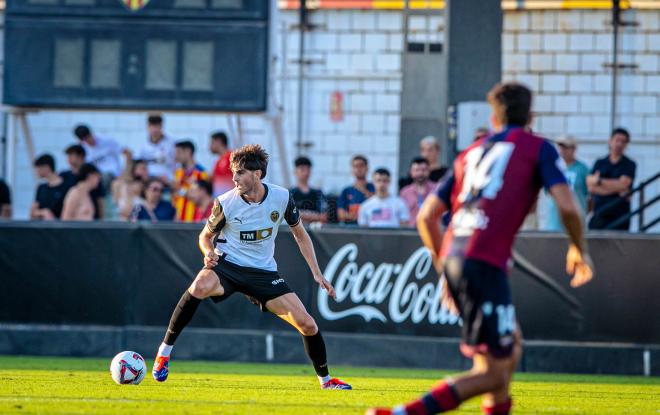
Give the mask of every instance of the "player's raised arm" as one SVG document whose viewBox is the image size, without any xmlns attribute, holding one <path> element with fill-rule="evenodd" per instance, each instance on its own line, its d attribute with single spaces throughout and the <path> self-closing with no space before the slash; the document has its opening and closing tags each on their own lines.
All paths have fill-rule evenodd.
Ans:
<svg viewBox="0 0 660 415">
<path fill-rule="evenodd" d="M 217 265 L 218 257 L 214 250 L 215 249 L 213 241 L 214 237 L 221 231 L 224 226 L 226 221 L 222 207 L 217 198 L 214 202 L 211 214 L 207 220 L 205 225 L 199 235 L 198 239 L 199 247 L 204 255 L 204 263 L 206 268 L 212 268 Z"/>
</svg>

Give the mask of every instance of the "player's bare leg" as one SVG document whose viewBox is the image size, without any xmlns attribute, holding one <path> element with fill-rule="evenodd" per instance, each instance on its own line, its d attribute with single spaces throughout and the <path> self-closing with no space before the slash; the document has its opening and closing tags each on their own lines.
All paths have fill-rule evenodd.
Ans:
<svg viewBox="0 0 660 415">
<path fill-rule="evenodd" d="M 322 388 L 325 389 L 351 389 L 351 386 L 338 379 L 330 377 L 327 364 L 327 355 L 324 341 L 314 319 L 307 311 L 297 295 L 294 293 L 288 293 L 271 300 L 266 303 L 267 309 L 290 324 L 300 332 L 302 336 L 306 353 L 312 362 Z"/>
<path fill-rule="evenodd" d="M 514 334 L 514 345 L 510 363 L 508 381 L 506 385 L 499 390 L 483 394 L 482 401 L 482 411 L 485 413 L 500 413 L 495 410 L 502 407 L 506 406 L 507 402 L 511 403 L 510 391 L 510 387 L 514 373 L 522 356 L 522 333 L 518 327 Z M 487 411 L 491 408 L 490 412 Z"/>
<path fill-rule="evenodd" d="M 217 275 L 212 269 L 204 268 L 198 274 L 190 286 L 184 293 L 173 311 L 166 334 L 157 354 L 154 364 L 152 372 L 154 379 L 161 382 L 166 380 L 169 372 L 169 362 L 171 351 L 176 340 L 182 331 L 192 318 L 202 300 L 211 296 L 223 296 L 224 290 Z"/>
</svg>

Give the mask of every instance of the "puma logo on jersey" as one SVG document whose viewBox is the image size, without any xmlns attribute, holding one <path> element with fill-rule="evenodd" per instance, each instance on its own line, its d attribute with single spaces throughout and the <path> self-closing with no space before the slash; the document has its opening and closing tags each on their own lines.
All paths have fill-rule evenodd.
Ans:
<svg viewBox="0 0 660 415">
<path fill-rule="evenodd" d="M 284 279 L 280 278 L 280 279 L 273 280 L 271 284 L 274 285 L 276 285 L 280 283 L 284 283 L 285 282 Z"/>
<path fill-rule="evenodd" d="M 269 228 L 251 231 L 240 231 L 240 241 L 244 243 L 253 243 L 260 242 L 267 239 L 271 237 L 273 233 L 273 227 Z"/>
</svg>

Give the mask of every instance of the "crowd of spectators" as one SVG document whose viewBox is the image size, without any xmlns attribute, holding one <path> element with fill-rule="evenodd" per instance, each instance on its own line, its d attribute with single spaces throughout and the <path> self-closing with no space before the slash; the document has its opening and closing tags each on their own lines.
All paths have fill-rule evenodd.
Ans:
<svg viewBox="0 0 660 415">
<path fill-rule="evenodd" d="M 59 172 L 52 154 L 42 154 L 34 160 L 34 168 L 39 182 L 29 216 L 34 220 L 62 220 L 89 221 L 97 219 L 111 219 L 129 221 L 163 221 L 196 222 L 205 220 L 211 213 L 213 198 L 233 188 L 230 160 L 231 151 L 227 135 L 219 130 L 209 136 L 209 151 L 218 158 L 209 172 L 195 160 L 195 144 L 189 140 L 176 141 L 164 133 L 162 115 L 149 115 L 147 121 L 148 138 L 135 154 L 110 138 L 97 136 L 87 125 L 77 125 L 72 132 L 79 142 L 65 148 L 68 168 Z M 447 172 L 449 167 L 441 165 L 441 149 L 439 140 L 429 135 L 419 141 L 419 155 L 413 158 L 405 175 L 398 179 L 398 194 L 391 194 L 391 173 L 387 168 L 378 167 L 369 178 L 369 160 L 363 155 L 354 155 L 349 163 L 354 182 L 345 187 L 336 198 L 310 186 L 313 163 L 308 157 L 299 157 L 294 161 L 295 186 L 289 190 L 305 223 L 337 223 L 353 226 L 397 228 L 416 226 L 416 217 L 423 202 L 436 188 Z M 636 164 L 624 154 L 630 141 L 630 135 L 624 128 L 616 128 L 610 136 L 608 155 L 596 161 L 591 169 L 577 158 L 577 140 L 571 136 L 562 136 L 554 141 L 564 162 L 567 179 L 591 229 L 607 229 L 628 230 L 631 222 L 625 218 L 630 211 L 630 190 L 635 178 Z M 545 213 L 540 224 L 540 230 L 561 231 L 561 221 L 551 198 L 542 198 Z M 11 218 L 11 195 L 7 184 L 0 178 L 0 218 Z M 491 134 L 486 128 L 475 131 L 475 142 Z"/>
</svg>

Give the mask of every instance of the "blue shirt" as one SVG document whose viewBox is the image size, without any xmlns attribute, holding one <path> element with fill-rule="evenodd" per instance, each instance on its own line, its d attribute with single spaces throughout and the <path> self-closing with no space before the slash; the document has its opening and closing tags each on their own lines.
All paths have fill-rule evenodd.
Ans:
<svg viewBox="0 0 660 415">
<path fill-rule="evenodd" d="M 159 203 L 153 211 L 153 214 L 156 220 L 150 215 L 147 209 L 143 205 L 139 205 L 134 208 L 132 215 L 133 220 L 164 221 L 171 221 L 174 219 L 176 212 L 175 208 L 168 202 L 164 201 L 160 201 Z"/>
<path fill-rule="evenodd" d="M 586 183 L 586 178 L 589 174 L 589 170 L 586 164 L 577 160 L 566 168 L 565 175 L 568 183 L 571 188 L 582 211 L 583 217 L 587 210 L 588 196 L 588 191 Z M 546 216 L 541 229 L 548 231 L 562 231 L 563 227 L 557 206 L 552 198 L 548 198 L 546 206 L 547 207 Z"/>
<path fill-rule="evenodd" d="M 345 210 L 356 217 L 358 213 L 360 205 L 367 199 L 372 196 L 375 191 L 374 185 L 371 183 L 367 183 L 367 188 L 368 194 L 365 194 L 353 186 L 346 187 L 340 195 L 337 201 L 337 208 Z M 356 224 L 358 221 L 347 221 L 344 223 Z"/>
</svg>

